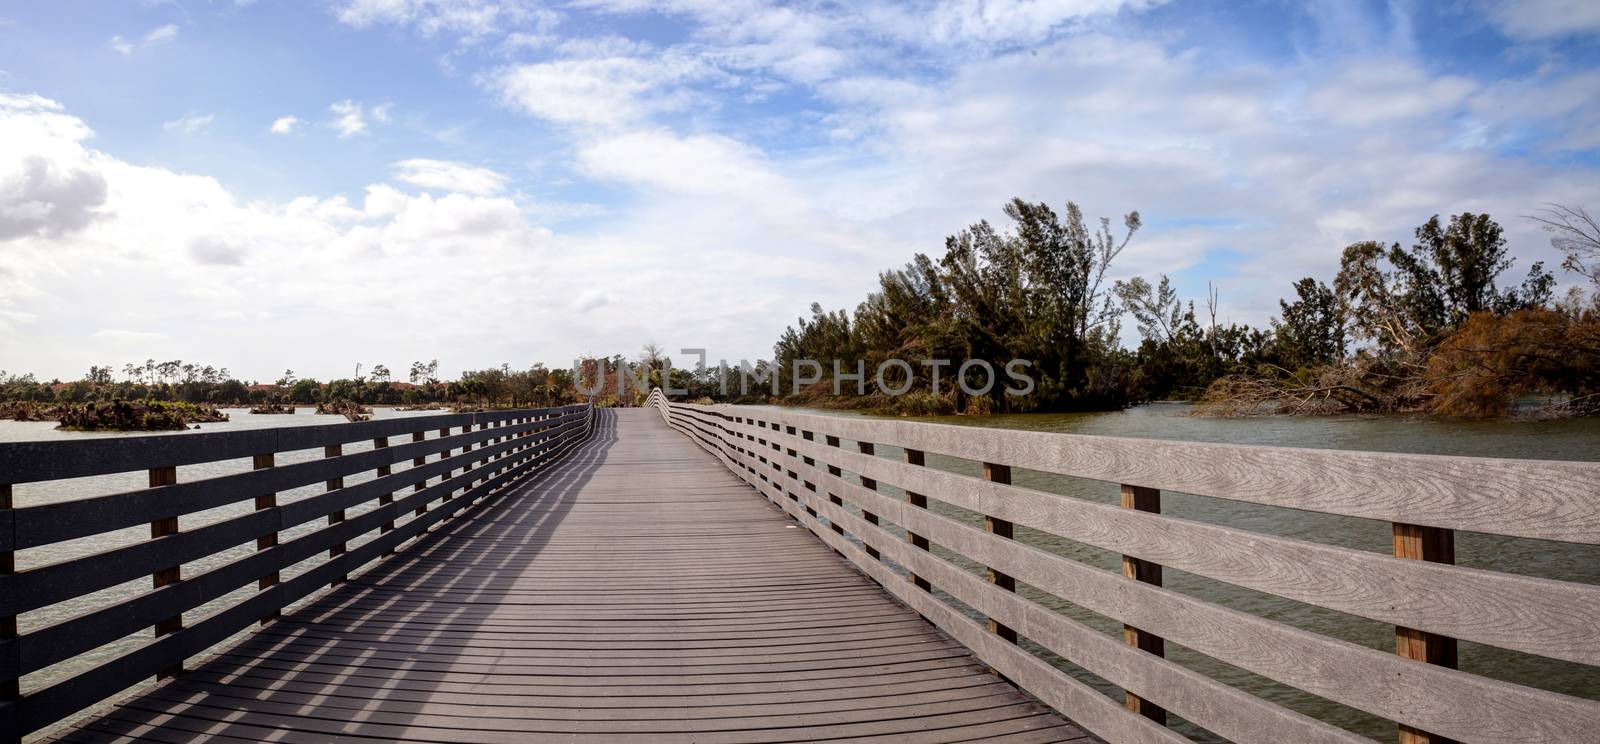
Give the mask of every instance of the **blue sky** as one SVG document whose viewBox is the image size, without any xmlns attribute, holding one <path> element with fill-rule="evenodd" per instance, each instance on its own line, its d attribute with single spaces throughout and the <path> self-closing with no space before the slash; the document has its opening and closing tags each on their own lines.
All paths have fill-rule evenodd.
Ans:
<svg viewBox="0 0 1600 744">
<path fill-rule="evenodd" d="M 93 364 L 167 357 L 229 365 L 247 377 L 273 378 L 286 364 L 313 376 L 437 356 L 448 371 L 498 364 L 567 363 L 577 353 L 633 353 L 642 342 L 710 348 L 713 359 L 766 356 L 777 333 L 812 303 L 853 308 L 883 270 L 942 247 L 943 237 L 978 219 L 996 219 L 1006 198 L 1080 203 L 1091 217 L 1141 210 L 1147 226 L 1112 271 L 1118 277 L 1170 273 L 1188 298 L 1218 286 L 1225 319 L 1263 324 L 1296 277 L 1331 278 L 1341 246 L 1360 239 L 1403 241 L 1431 214 L 1486 210 L 1505 223 L 1520 265 L 1554 258 L 1545 236 L 1520 217 L 1547 202 L 1600 205 L 1600 5 L 1569 0 L 1410 2 L 1213 2 L 1142 0 L 949 0 L 771 3 L 760 0 L 335 0 L 312 2 L 172 0 L 167 2 L 0 2 L 0 368 L 74 377 Z"/>
</svg>

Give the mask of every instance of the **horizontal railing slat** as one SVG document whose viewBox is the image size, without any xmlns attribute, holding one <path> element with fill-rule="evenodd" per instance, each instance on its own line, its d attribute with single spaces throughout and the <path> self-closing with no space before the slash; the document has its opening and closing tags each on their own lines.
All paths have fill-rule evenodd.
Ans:
<svg viewBox="0 0 1600 744">
<path fill-rule="evenodd" d="M 186 579 L 85 614 L 57 622 L 24 636 L 23 673 L 35 671 L 150 626 L 158 619 L 198 607 L 223 596 L 271 572 L 278 571 L 324 553 L 330 547 L 377 529 L 384 521 L 395 518 L 418 505 L 435 501 L 482 475 L 475 470 L 441 482 L 349 520 L 331 525 Z M 322 565 L 335 564 L 333 571 L 348 565 L 347 552 Z"/>
<path fill-rule="evenodd" d="M 488 412 L 401 417 L 353 423 L 334 423 L 246 430 L 26 442 L 0 444 L 0 470 L 12 484 L 100 475 L 146 469 L 152 466 L 179 466 L 242 458 L 265 452 L 283 452 L 356 442 L 420 431 L 506 421 L 532 414 L 563 413 L 582 409 L 582 405 L 541 409 L 520 409 Z"/>
<path fill-rule="evenodd" d="M 690 435 L 802 522 L 815 513 L 873 547 L 844 551 L 870 575 L 883 568 L 874 555 L 885 555 L 963 602 L 1144 698 L 1237 741 L 1311 740 L 1309 734 L 1287 734 L 1300 720 L 1268 703 L 1243 701 L 1208 709 L 1206 690 L 1218 685 L 1171 672 L 1171 662 L 1105 638 L 1095 642 L 1085 626 L 971 576 L 930 553 L 912 548 L 823 494 L 829 494 L 973 561 L 1104 616 L 1318 696 L 1463 742 L 1515 740 L 1533 742 L 1575 741 L 1600 728 L 1600 702 L 1489 679 L 1329 638 L 1104 571 L 904 503 L 843 477 L 845 470 L 878 484 L 887 483 L 988 516 L 1031 526 L 1117 552 L 1266 591 L 1391 622 L 1438 616 L 1421 626 L 1585 663 L 1594 661 L 1595 587 L 1394 558 L 1111 507 L 905 464 L 820 444 L 804 437 L 854 440 L 1056 472 L 1067 468 L 1038 467 L 1040 454 L 1083 444 L 1083 438 L 1060 435 L 1063 445 L 1015 452 L 939 443 L 938 437 L 902 435 L 929 425 L 902 425 L 874 430 L 851 420 L 758 409 L 668 404 L 654 400 L 672 426 Z M 1451 467 L 1506 468 L 1524 476 L 1529 462 L 1423 457 L 1437 486 Z M 1367 467 L 1366 453 L 1325 453 L 1330 467 Z M 1113 467 L 1085 476 L 1081 469 L 1073 475 L 1140 484 Z M 1011 645 L 987 632 L 962 641 L 970 646 Z M 1339 740 L 1343 733 L 1316 724 L 1309 732 Z M 1502 485 L 1491 483 L 1480 498 L 1503 499 Z M 846 540 L 831 530 L 812 528 L 824 541 Z M 912 583 L 902 578 L 885 586 L 901 595 Z M 1543 641 L 1517 641 L 1516 633 L 1547 636 Z M 1146 481 L 1145 485 L 1175 489 L 1169 481 Z M 913 589 L 908 597 L 919 600 L 935 596 Z M 1231 693 L 1213 691 L 1212 701 L 1227 701 Z M 1556 648 L 1570 641 L 1577 651 Z"/>
<path fill-rule="evenodd" d="M 1126 554 L 1227 583 L 1366 618 L 1519 651 L 1592 665 L 1600 661 L 1600 586 L 1552 580 L 1423 561 L 1417 561 L 1181 519 L 1022 488 L 821 445 L 798 436 L 722 420 L 731 431 L 782 440 L 782 446 L 853 472 L 978 513 L 990 515 L 1116 553 Z"/>
<path fill-rule="evenodd" d="M 281 506 L 275 506 L 187 531 L 0 578 L 0 609 L 13 613 L 66 600 L 239 546 L 292 525 L 290 520 L 313 520 L 340 507 L 352 507 L 413 486 L 423 477 L 461 470 L 459 474 L 288 542 L 260 549 L 170 584 L 46 626 L 16 638 L 0 640 L 0 673 L 13 679 L 126 637 L 157 622 L 221 599 L 263 577 L 324 553 L 328 547 L 374 533 L 376 537 L 287 581 L 265 587 L 187 628 L 181 628 L 17 700 L 0 703 L 0 720 L 29 733 L 174 665 L 258 621 L 274 617 L 278 610 L 392 551 L 400 543 L 550 463 L 588 433 L 590 409 L 578 406 L 445 417 L 412 417 L 402 432 L 440 428 L 443 421 L 498 422 L 550 415 L 542 420 L 488 428 L 346 456 L 241 474 L 269 474 L 275 477 L 227 477 L 198 482 L 178 505 L 186 508 L 206 498 L 225 498 L 214 506 L 253 497 L 277 483 L 284 490 L 401 461 L 475 444 L 481 447 L 415 468 Z M 317 433 L 321 441 L 358 441 L 387 430 L 353 424 L 305 428 L 327 429 L 361 427 L 358 434 Z M 462 493 L 387 532 L 383 528 L 423 505 L 448 497 L 459 489 Z M 175 506 L 150 499 L 137 507 L 171 515 Z M 261 447 L 261 439 L 235 438 L 214 446 Z M 215 496 L 218 480 L 243 496 Z M 124 495 L 171 494 L 167 486 Z M 288 439 L 296 445 L 312 440 L 304 432 Z"/>
<path fill-rule="evenodd" d="M 476 430 L 471 433 L 363 451 L 334 458 L 319 459 L 146 489 L 14 509 L 17 536 L 14 549 L 23 549 L 121 529 L 172 516 L 178 516 L 255 498 L 260 493 L 279 493 L 422 456 L 487 440 L 501 430 Z M 535 432 L 554 418 L 521 426 Z M 415 421 L 425 417 L 401 420 Z"/>
<path fill-rule="evenodd" d="M 187 563 L 282 530 L 408 487 L 422 478 L 431 478 L 491 455 L 497 455 L 528 444 L 528 439 L 513 439 L 352 486 L 174 534 L 56 563 L 11 575 L 0 575 L 0 614 L 18 614 L 76 597 L 147 575 L 160 568 Z M 572 414 L 551 422 L 569 423 Z M 550 429 L 542 426 L 533 432 L 540 435 Z M 499 430 L 511 434 L 512 427 Z M 312 463 L 334 462 L 320 459 Z"/>
<path fill-rule="evenodd" d="M 275 508 L 250 513 L 213 524 L 88 555 L 7 576 L 0 577 L 0 602 L 0 614 L 18 614 L 89 594 L 136 578 L 147 578 L 158 569 L 188 563 L 240 545 L 281 528 Z"/>
<path fill-rule="evenodd" d="M 990 462 L 1089 479 L 1337 515 L 1559 541 L 1600 544 L 1600 463 L 1359 452 L 1065 434 L 809 414 L 723 405 L 714 412 L 726 415 L 745 415 L 854 440 L 883 443 L 982 462 Z"/>
<path fill-rule="evenodd" d="M 919 590 L 909 591 L 899 584 L 907 584 L 885 566 L 862 556 L 853 561 L 879 583 L 973 653 L 978 658 L 1057 710 L 1071 711 L 1072 719 L 1112 744 L 1186 744 L 1189 740 L 1129 711 L 1082 682 L 1056 669 L 1016 646 L 1002 641 L 974 621 Z M 762 489 L 772 501 L 801 523 L 806 524 L 817 537 L 842 554 L 850 555 L 859 549 L 844 537 L 826 529 L 793 502 Z M 687 431 L 732 471 L 743 476 L 741 468 L 713 442 Z"/>
<path fill-rule="evenodd" d="M 919 576 L 925 578 L 955 598 L 1014 629 L 1026 637 L 1112 683 L 1131 690 L 1205 728 L 1239 744 L 1276 744 L 1283 742 L 1341 744 L 1357 744 L 1368 739 L 1289 710 L 1116 640 L 972 575 L 930 553 L 913 548 L 879 526 L 871 524 L 847 510 L 800 488 L 788 490 L 810 507 Z"/>
<path fill-rule="evenodd" d="M 1450 669 L 1412 662 L 1393 655 L 1218 606 L 1152 585 L 1126 581 L 1122 577 L 1015 541 L 1001 539 L 925 510 L 899 508 L 904 505 L 823 473 L 811 473 L 830 493 L 848 493 L 852 501 L 868 504 L 875 513 L 940 545 L 1079 606 L 1155 634 L 1222 661 L 1339 703 L 1462 741 L 1566 742 L 1581 739 L 1583 731 L 1600 730 L 1600 703 L 1484 678 Z"/>
</svg>

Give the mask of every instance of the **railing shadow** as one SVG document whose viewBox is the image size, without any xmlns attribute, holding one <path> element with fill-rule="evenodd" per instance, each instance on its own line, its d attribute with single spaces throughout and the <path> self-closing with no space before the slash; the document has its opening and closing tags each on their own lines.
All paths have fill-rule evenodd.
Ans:
<svg viewBox="0 0 1600 744">
<path fill-rule="evenodd" d="M 202 741 L 224 737 L 265 742 L 310 733 L 289 719 L 281 729 L 259 725 L 272 716 L 325 719 L 327 736 L 350 735 L 400 739 L 449 678 L 481 674 L 504 659 L 473 654 L 472 636 L 510 622 L 494 616 L 495 607 L 549 542 L 584 487 L 605 462 L 618 433 L 615 412 L 595 408 L 592 434 L 546 471 L 451 518 L 345 584 L 254 633 L 178 679 L 119 706 L 115 722 L 104 720 L 77 733 L 136 734 L 144 726 L 161 727 L 164 741 Z M 242 710 L 254 713 L 247 722 L 234 720 Z"/>
</svg>

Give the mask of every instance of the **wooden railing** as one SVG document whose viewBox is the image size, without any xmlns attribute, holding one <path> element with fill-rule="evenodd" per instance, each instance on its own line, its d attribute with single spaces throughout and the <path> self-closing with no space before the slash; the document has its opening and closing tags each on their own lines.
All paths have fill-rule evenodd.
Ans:
<svg viewBox="0 0 1600 744">
<path fill-rule="evenodd" d="M 1600 544 L 1600 464 L 1381 454 L 1055 434 L 788 412 L 780 409 L 671 403 L 657 392 L 650 399 L 671 426 L 690 436 L 890 591 L 966 646 L 997 672 L 1109 742 L 1188 742 L 1165 723 L 1169 712 L 1234 743 L 1366 742 L 1370 739 L 1259 697 L 1163 657 L 1165 641 L 1324 699 L 1396 722 L 1401 742 L 1583 742 L 1600 740 L 1600 702 L 1457 671 L 1455 639 L 1591 666 L 1600 664 L 1600 587 L 1451 565 L 1455 530 L 1588 544 Z M 1161 515 L 1164 490 L 1393 523 L 1393 556 Z M 1337 639 L 1161 587 L 1162 567 L 1395 626 L 1397 654 Z M 1020 487 L 1010 482 L 1013 468 L 1108 482 L 1122 487 L 1121 506 Z M 1013 527 L 1024 526 L 1124 556 L 1120 575 L 1013 539 Z M 1124 625 L 1119 639 L 1016 593 L 1017 582 Z M 1125 691 L 1120 703 L 1019 645 L 1021 639 Z M 982 478 L 925 466 L 928 454 L 981 463 Z M 929 499 L 982 516 L 984 527 L 934 512 Z M 980 575 L 929 551 L 933 546 L 988 568 Z M 946 599 L 965 605 L 988 620 L 985 624 Z M 885 485 L 897 486 L 904 498 L 882 494 Z"/>
<path fill-rule="evenodd" d="M 145 680 L 179 673 L 185 661 L 259 622 L 268 623 L 286 607 L 336 583 L 438 523 L 543 469 L 589 432 L 592 411 L 586 406 L 405 417 L 372 421 L 221 432 L 0 444 L 0 699 L 0 741 L 14 741 Z M 116 474 L 148 471 L 149 488 L 33 505 L 13 504 L 13 485 Z M 102 542 L 72 557 L 18 571 L 18 556 L 83 538 Z M 180 483 L 178 468 L 206 464 L 227 474 Z M 46 622 L 18 633 L 19 615 L 66 606 Z M 321 484 L 327 491 L 279 503 L 278 494 Z M 149 525 L 149 539 L 127 538 L 126 530 Z M 128 582 L 150 576 L 149 590 L 129 589 Z M 18 684 L 38 672 L 46 672 L 45 684 Z M 79 609 L 71 604 L 94 599 L 98 605 Z M 66 663 L 66 674 L 47 672 Z"/>
</svg>

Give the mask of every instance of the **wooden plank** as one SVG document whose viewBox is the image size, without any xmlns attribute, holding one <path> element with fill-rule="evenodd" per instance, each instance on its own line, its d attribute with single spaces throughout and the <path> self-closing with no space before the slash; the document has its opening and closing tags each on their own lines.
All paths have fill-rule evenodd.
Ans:
<svg viewBox="0 0 1600 744">
<path fill-rule="evenodd" d="M 846 542 L 824 547 L 650 411 L 607 411 L 596 417 L 588 444 L 573 446 L 591 426 L 582 420 L 524 452 L 526 465 L 550 465 L 532 485 L 507 490 L 491 479 L 429 514 L 345 554 L 352 561 L 378 556 L 385 542 L 418 530 L 408 549 L 317 598 L 177 680 L 137 696 L 72 733 L 121 732 L 162 741 L 203 736 L 318 742 L 332 736 L 473 742 L 612 741 L 720 742 L 855 738 L 913 742 L 979 739 L 1046 741 L 1080 739 L 1082 733 L 1019 692 L 992 679 L 964 648 L 891 600 L 832 552 L 861 550 Z M 433 486 L 453 490 L 519 459 L 507 456 Z M 326 577 L 313 570 L 277 585 L 286 597 L 323 584 Z M 447 521 L 431 521 L 481 498 L 481 506 Z M 779 494 L 786 508 L 803 513 L 797 503 Z M 1101 710 L 1117 707 L 1101 696 Z"/>
<path fill-rule="evenodd" d="M 1159 491 L 1142 487 L 1124 484 L 1121 488 L 1121 508 L 1159 514 L 1161 510 L 1161 496 Z M 1122 558 L 1122 571 L 1125 578 L 1157 586 L 1162 585 L 1162 573 L 1160 564 L 1125 554 Z M 1123 624 L 1123 635 L 1126 643 L 1147 653 L 1160 657 L 1165 655 L 1164 642 L 1160 636 L 1139 629 L 1131 625 Z M 1167 722 L 1166 711 L 1159 706 L 1145 700 L 1132 691 L 1125 691 L 1125 703 L 1128 708 L 1164 726 Z"/>
<path fill-rule="evenodd" d="M 256 548 L 258 552 L 270 550 L 278 544 L 278 528 L 281 528 L 281 520 L 277 518 L 277 494 L 273 492 L 257 496 L 255 500 L 255 508 L 257 512 L 269 512 L 273 515 L 274 529 L 269 533 L 258 536 L 256 540 Z M 259 470 L 275 467 L 275 453 L 254 454 L 252 461 L 252 470 Z M 266 591 L 279 582 L 280 576 L 279 571 L 272 571 L 258 578 L 258 591 Z M 279 617 L 280 613 L 276 609 L 260 621 L 263 626 Z"/>
<path fill-rule="evenodd" d="M 23 698 L 5 708 L 7 716 L 14 715 L 19 730 L 34 730 L 100 697 L 128 686 L 142 675 L 168 671 L 175 663 L 217 642 L 241 627 L 270 617 L 279 607 L 317 589 L 305 579 L 326 583 L 339 574 L 378 558 L 403 540 L 432 525 L 437 519 L 417 520 L 384 536 L 380 520 L 391 519 L 398 510 L 412 507 L 412 499 L 425 501 L 437 497 L 437 492 L 424 492 L 372 511 L 284 545 L 273 546 L 178 582 L 168 583 L 150 593 L 43 628 L 27 635 L 24 644 L 11 643 L 8 648 L 22 651 L 16 668 L 30 671 L 123 636 L 137 627 L 148 627 L 186 609 L 196 607 L 273 571 L 284 558 L 313 543 L 319 551 L 365 532 L 380 531 L 378 538 L 286 583 L 276 584 L 235 606 L 213 615 L 192 628 L 179 628 L 146 645 Z M 485 495 L 520 479 L 526 472 L 559 452 L 552 449 L 524 457 L 516 468 L 469 491 L 475 496 Z M 259 521 L 273 514 L 259 512 L 202 529 Z M 465 474 L 440 486 L 457 489 L 474 476 Z M 186 539 L 190 535 L 179 532 L 151 542 L 167 546 L 167 541 Z M 176 474 L 155 473 L 151 482 L 168 482 Z M 439 518 L 470 504 L 470 500 L 439 514 Z M 565 425 L 569 431 L 583 423 L 576 417 Z M 291 563 L 308 556 L 298 555 Z"/>
<path fill-rule="evenodd" d="M 1011 484 L 1012 474 L 1010 466 L 985 461 L 982 465 L 983 480 L 994 483 Z M 999 538 L 1012 539 L 1014 531 L 1013 522 L 984 513 L 985 531 Z M 990 566 L 986 566 L 986 576 L 990 583 L 1006 591 L 1014 592 L 1016 588 L 1015 579 L 1011 576 Z M 1016 630 L 996 621 L 992 618 L 988 618 L 987 623 L 988 630 L 1008 642 L 1016 643 L 1018 638 Z"/>
<path fill-rule="evenodd" d="M 341 508 L 331 511 L 327 517 L 327 524 L 332 528 L 345 520 L 345 510 Z M 347 547 L 346 543 L 341 541 L 331 546 L 328 551 L 328 557 L 330 561 L 338 558 L 346 552 Z M 342 456 L 342 445 L 332 444 L 324 447 L 324 458 L 336 458 Z M 326 487 L 327 492 L 332 493 L 344 489 L 344 479 L 341 477 L 327 480 Z M 341 575 L 332 580 L 332 584 L 337 584 L 345 580 L 347 576 Z"/>
<path fill-rule="evenodd" d="M 412 439 L 413 443 L 421 443 L 426 441 L 426 431 L 419 431 L 412 432 Z M 414 483 L 413 488 L 413 492 L 421 492 L 427 487 L 427 478 L 423 478 Z M 417 457 L 412 461 L 413 469 L 420 468 L 426 464 L 426 457 L 419 453 Z M 417 504 L 414 514 L 416 516 L 422 516 L 427 510 L 427 503 Z"/>
<path fill-rule="evenodd" d="M 147 523 L 159 518 L 187 514 L 253 498 L 260 493 L 286 491 L 306 485 L 373 469 L 381 465 L 402 460 L 421 448 L 413 444 L 382 451 L 374 450 L 351 454 L 334 459 L 318 459 L 259 471 L 253 470 L 213 478 L 75 500 L 30 506 L 15 510 L 17 537 L 16 549 L 34 547 Z M 124 437 L 88 440 L 121 446 Z M 183 438 L 207 436 L 203 434 L 184 434 Z M 340 425 L 315 428 L 338 429 Z M 9 445 L 0 444 L 0 451 Z"/>
<path fill-rule="evenodd" d="M 157 590 L 181 581 L 181 564 L 175 563 L 152 572 L 152 587 Z M 177 534 L 179 530 L 179 517 L 174 515 L 152 521 L 150 525 L 150 538 L 155 539 Z M 149 487 L 156 488 L 177 482 L 177 466 L 150 468 L 148 475 Z M 157 621 L 154 625 L 154 633 L 157 638 L 183 629 L 183 618 L 180 612 Z M 157 672 L 157 678 L 171 677 L 182 671 L 182 658 Z"/>
<path fill-rule="evenodd" d="M 864 455 L 873 456 L 876 452 L 874 442 L 857 442 L 858 452 Z M 861 486 L 869 490 L 877 490 L 877 482 L 869 477 L 861 477 Z M 863 518 L 870 524 L 875 525 L 879 523 L 878 516 L 869 511 L 863 511 Z M 866 545 L 865 549 L 870 558 L 877 559 L 879 555 L 878 549 L 870 545 Z M 793 435 L 794 427 L 789 427 L 788 434 Z M 795 452 L 791 449 L 788 454 L 794 456 Z"/>
<path fill-rule="evenodd" d="M 925 453 L 919 450 L 903 448 L 903 458 L 906 465 L 920 467 L 925 465 Z M 925 551 L 931 549 L 927 538 L 912 531 L 906 530 L 906 540 L 914 547 Z M 905 494 L 906 503 L 913 507 L 927 509 L 927 496 L 906 489 Z M 932 585 L 925 579 L 912 572 L 908 572 L 908 579 L 914 586 L 925 591 L 933 591 Z"/>
<path fill-rule="evenodd" d="M 1420 561 L 1404 561 L 1385 555 L 1145 513 L 1029 489 L 993 484 L 968 476 L 884 460 L 874 461 L 841 451 L 833 459 L 852 471 L 865 470 L 876 478 L 914 492 L 938 493 L 956 507 L 993 515 L 1113 552 L 1133 555 L 1202 576 L 1386 623 L 1413 627 L 1466 640 L 1593 665 L 1600 665 L 1600 636 L 1591 630 L 1600 623 L 1600 587 Z M 802 442 L 796 449 L 806 455 L 807 445 Z"/>
<path fill-rule="evenodd" d="M 1074 721 L 1110 742 L 1157 742 L 1177 744 L 1188 740 L 1119 706 L 1084 683 L 1057 670 L 946 605 L 930 593 L 907 589 L 904 582 L 893 581 L 887 567 L 878 562 L 855 561 L 856 565 L 930 621 L 975 652 L 980 659 L 1057 710 L 1072 710 Z M 715 439 L 698 440 L 736 472 L 741 468 L 728 454 L 722 453 Z M 813 532 L 843 554 L 854 547 L 838 536 L 824 531 Z M 778 504 L 798 520 L 815 519 L 799 505 L 791 505 L 778 500 Z M 746 481 L 763 492 L 774 487 L 770 484 Z"/>
<path fill-rule="evenodd" d="M 20 738 L 14 715 L 7 704 L 17 699 L 20 694 L 20 668 L 17 616 L 15 610 L 6 610 L 0 617 L 0 645 L 4 646 L 0 652 L 4 657 L 0 662 L 0 706 L 6 706 L 6 711 L 0 714 L 0 735 L 8 741 L 14 738 Z M 0 552 L 0 581 L 10 581 L 15 571 L 15 555 L 9 548 Z M 0 511 L 9 514 L 14 507 L 12 484 L 0 482 Z"/>
<path fill-rule="evenodd" d="M 714 409 L 722 415 L 745 414 L 754 418 L 807 428 L 833 436 L 885 443 L 981 462 L 993 462 L 1083 478 L 1354 517 L 1533 538 L 1600 544 L 1600 501 L 1587 496 L 1600 491 L 1600 463 L 1377 453 L 1076 435 L 795 413 L 786 411 L 723 406 Z M 674 409 L 706 411 L 704 406 L 673 404 Z"/>
<path fill-rule="evenodd" d="M 1393 547 L 1395 556 L 1404 559 L 1450 564 L 1455 562 L 1455 546 L 1454 531 L 1412 524 L 1394 523 L 1393 528 Z M 1456 639 L 1402 626 L 1396 626 L 1396 653 L 1404 658 L 1454 669 L 1458 666 L 1458 652 Z M 1454 740 L 1402 723 L 1398 727 L 1398 744 L 1452 744 Z"/>
<path fill-rule="evenodd" d="M 181 436 L 161 435 L 6 443 L 0 444 L 0 470 L 16 483 L 23 483 L 146 470 L 151 462 L 163 462 L 176 466 L 243 458 L 267 451 L 282 452 L 315 448 L 405 434 L 420 428 L 454 427 L 478 420 L 504 421 L 526 412 L 509 410 L 470 414 L 450 414 L 382 419 L 339 425 L 313 425 L 230 431 L 185 433 Z M 584 406 L 576 405 L 546 409 L 526 409 L 556 414 L 580 413 Z"/>
<path fill-rule="evenodd" d="M 1398 659 L 1392 655 L 1304 631 L 1145 584 L 1126 581 L 1080 563 L 986 533 L 864 490 L 850 491 L 848 482 L 839 481 L 840 492 L 876 504 L 883 517 L 929 535 L 930 539 L 980 563 L 996 565 L 1032 585 L 1092 611 L 1156 633 L 1196 651 L 1337 702 L 1464 741 L 1505 740 L 1557 742 L 1580 738 L 1585 728 L 1600 728 L 1600 703 Z"/>
<path fill-rule="evenodd" d="M 379 495 L 378 499 L 379 507 L 393 503 L 394 491 L 386 491 Z M 372 446 L 375 451 L 388 448 L 390 445 L 388 437 L 380 437 L 373 440 Z M 376 472 L 376 478 L 384 479 L 392 475 L 392 466 L 387 464 L 379 467 Z M 395 526 L 395 519 L 388 519 L 380 529 L 381 533 L 391 532 Z M 393 551 L 387 551 L 385 555 L 392 555 Z"/>
<path fill-rule="evenodd" d="M 1184 668 L 1115 641 L 1082 624 L 984 582 L 939 559 L 897 546 L 892 557 L 941 578 L 939 582 L 965 603 L 1005 617 L 1031 639 L 1117 684 L 1147 690 L 1170 702 L 1191 721 L 1236 742 L 1267 744 L 1289 741 L 1302 743 L 1321 742 L 1352 744 L 1366 739 L 1291 711 Z"/>
</svg>

